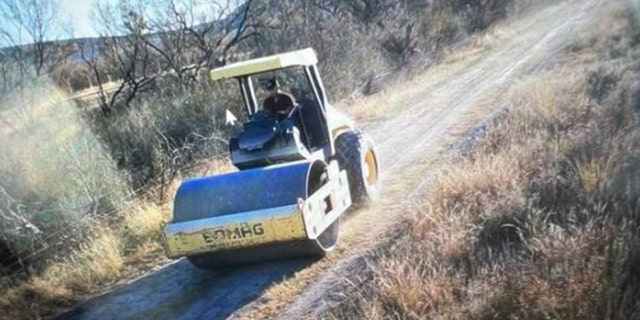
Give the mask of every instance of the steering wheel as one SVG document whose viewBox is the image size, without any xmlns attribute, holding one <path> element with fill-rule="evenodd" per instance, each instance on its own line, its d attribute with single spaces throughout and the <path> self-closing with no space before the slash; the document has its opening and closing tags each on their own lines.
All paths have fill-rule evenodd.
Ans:
<svg viewBox="0 0 640 320">
<path fill-rule="evenodd" d="M 300 104 L 296 103 L 294 103 L 293 107 L 291 109 L 288 114 L 286 118 L 287 118 L 287 119 L 292 117 L 295 112 L 300 106 Z"/>
<path fill-rule="evenodd" d="M 263 108 L 257 112 L 251 117 L 255 119 L 259 117 L 260 118 L 265 118 L 274 117 L 279 119 L 279 121 L 291 118 L 297 109 L 301 107 L 299 103 L 294 103 L 294 104 L 289 112 L 283 111 L 279 111 L 275 113 L 272 113 Z M 260 116 L 257 115 L 260 114 Z"/>
</svg>

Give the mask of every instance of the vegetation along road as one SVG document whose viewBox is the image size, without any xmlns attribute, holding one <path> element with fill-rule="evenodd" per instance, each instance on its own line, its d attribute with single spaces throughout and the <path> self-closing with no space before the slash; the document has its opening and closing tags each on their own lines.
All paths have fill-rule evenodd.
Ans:
<svg viewBox="0 0 640 320">
<path fill-rule="evenodd" d="M 367 208 L 363 208 L 347 219 L 341 246 L 332 256 L 319 261 L 283 261 L 244 267 L 220 273 L 197 270 L 185 260 L 179 260 L 87 301 L 60 317 L 66 319 L 126 319 L 269 318 L 300 319 L 325 317 L 333 302 L 331 293 L 358 277 L 362 262 L 372 250 L 390 241 L 401 222 L 412 212 L 411 207 L 427 193 L 436 168 L 451 160 L 451 146 L 484 119 L 504 109 L 505 94 L 522 81 L 534 77 L 563 62 L 567 47 L 572 44 L 578 33 L 587 28 L 604 6 L 600 0 L 558 2 L 510 19 L 456 47 L 445 58 L 431 66 L 427 71 L 380 94 L 344 109 L 367 120 L 361 124 L 376 141 L 380 158 L 384 192 L 379 202 Z"/>
</svg>

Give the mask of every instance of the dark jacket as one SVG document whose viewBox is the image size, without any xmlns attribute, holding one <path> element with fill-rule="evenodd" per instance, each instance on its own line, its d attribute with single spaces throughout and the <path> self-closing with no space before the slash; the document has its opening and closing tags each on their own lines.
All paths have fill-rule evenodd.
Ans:
<svg viewBox="0 0 640 320">
<path fill-rule="evenodd" d="M 267 97 L 263 103 L 263 107 L 265 111 L 274 115 L 278 114 L 280 112 L 287 112 L 295 105 L 295 101 L 293 97 L 286 93 L 279 92 L 276 95 Z"/>
</svg>

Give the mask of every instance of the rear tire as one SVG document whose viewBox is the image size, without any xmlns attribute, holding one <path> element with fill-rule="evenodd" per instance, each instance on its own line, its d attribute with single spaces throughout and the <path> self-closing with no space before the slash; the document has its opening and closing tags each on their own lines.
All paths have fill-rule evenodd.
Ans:
<svg viewBox="0 0 640 320">
<path fill-rule="evenodd" d="M 379 167 L 374 145 L 372 138 L 360 131 L 354 130 L 343 133 L 337 137 L 335 141 L 336 155 L 340 168 L 347 171 L 350 192 L 353 204 L 357 206 L 361 206 L 376 199 L 379 194 Z"/>
</svg>

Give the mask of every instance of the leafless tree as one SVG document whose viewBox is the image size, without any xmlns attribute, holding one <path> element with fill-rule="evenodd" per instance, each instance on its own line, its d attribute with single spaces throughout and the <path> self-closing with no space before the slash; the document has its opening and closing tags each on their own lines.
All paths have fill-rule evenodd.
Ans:
<svg viewBox="0 0 640 320">
<path fill-rule="evenodd" d="M 62 24 L 59 19 L 58 8 L 55 1 L 45 0 L 0 0 L 0 17 L 3 21 L 0 31 L 0 47 L 4 47 L 12 56 L 12 62 L 20 64 L 19 69 L 23 75 L 30 67 L 37 76 L 48 73 L 65 61 L 71 53 L 71 43 L 67 41 L 57 41 L 71 35 L 71 28 Z"/>
<path fill-rule="evenodd" d="M 105 115 L 109 115 L 117 97 L 117 95 L 109 95 L 105 87 L 107 82 L 105 78 L 107 78 L 103 72 L 105 68 L 104 64 L 102 64 L 97 53 L 98 51 L 96 42 L 90 41 L 79 43 L 79 51 L 82 59 L 90 71 L 92 77 L 95 80 L 97 88 L 98 105 Z M 121 89 L 124 84 L 123 82 L 120 86 Z"/>
<path fill-rule="evenodd" d="M 155 7 L 160 9 L 153 14 L 154 18 L 151 23 L 153 33 L 147 38 L 147 44 L 152 48 L 162 57 L 165 68 L 175 74 L 182 80 L 186 75 L 191 80 L 196 79 L 201 69 L 218 64 L 225 64 L 238 45 L 250 38 L 258 35 L 257 20 L 259 13 L 253 6 L 254 0 L 242 1 L 232 0 L 211 2 L 208 6 L 199 5 L 195 0 L 170 0 L 159 3 Z"/>
<path fill-rule="evenodd" d="M 80 43 L 80 54 L 82 59 L 91 71 L 98 87 L 98 98 L 100 107 L 105 115 L 110 114 L 118 102 L 128 106 L 139 93 L 150 88 L 155 81 L 159 71 L 154 62 L 156 58 L 147 42 L 148 22 L 144 15 L 140 14 L 138 10 L 127 1 L 122 1 L 117 6 L 105 5 L 98 5 L 96 12 L 96 18 L 101 27 L 100 38 L 89 40 L 85 43 Z M 106 87 L 110 74 L 114 74 L 117 79 Z"/>
<path fill-rule="evenodd" d="M 258 28 L 255 22 L 259 12 L 253 8 L 254 0 L 242 1 L 236 0 L 216 1 L 204 6 L 193 0 L 141 1 L 134 2 L 123 0 L 114 5 L 102 4 L 96 8 L 96 21 L 101 37 L 94 42 L 85 44 L 81 54 L 83 60 L 89 67 L 98 85 L 98 97 L 102 110 L 108 114 L 119 102 L 128 106 L 139 93 L 145 91 L 160 79 L 176 77 L 181 84 L 190 83 L 197 80 L 201 71 L 214 65 L 225 64 L 236 51 L 237 47 L 247 40 L 258 35 Z M 107 90 L 104 85 L 108 73 L 113 73 L 119 83 L 117 87 Z"/>
</svg>

